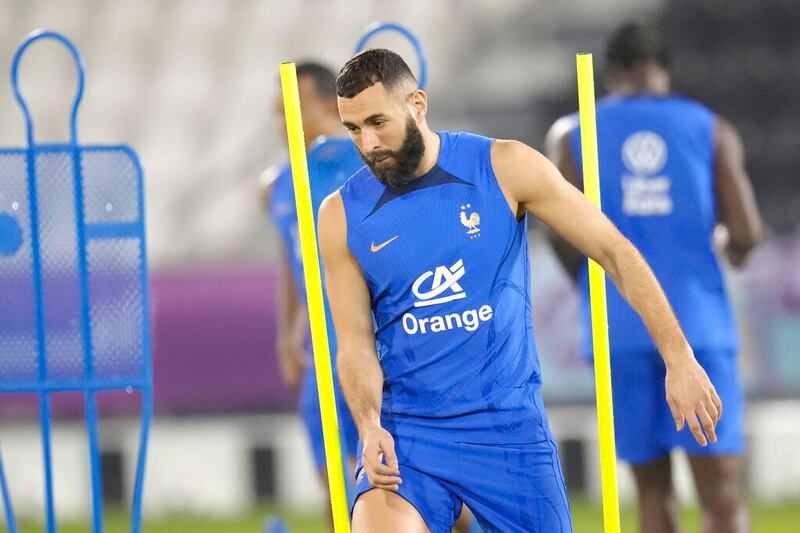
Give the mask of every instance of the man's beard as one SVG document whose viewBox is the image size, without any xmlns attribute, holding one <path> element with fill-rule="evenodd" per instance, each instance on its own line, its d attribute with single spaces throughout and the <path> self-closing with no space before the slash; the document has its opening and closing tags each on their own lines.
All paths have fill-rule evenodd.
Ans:
<svg viewBox="0 0 800 533">
<path fill-rule="evenodd" d="M 416 178 L 415 173 L 424 154 L 425 150 L 424 141 L 421 132 L 412 117 L 408 117 L 405 140 L 399 150 L 395 151 L 387 150 L 378 150 L 366 155 L 359 151 L 360 156 L 380 182 L 393 188 L 399 188 L 412 182 Z M 393 166 L 386 166 L 389 157 L 395 161 Z"/>
</svg>

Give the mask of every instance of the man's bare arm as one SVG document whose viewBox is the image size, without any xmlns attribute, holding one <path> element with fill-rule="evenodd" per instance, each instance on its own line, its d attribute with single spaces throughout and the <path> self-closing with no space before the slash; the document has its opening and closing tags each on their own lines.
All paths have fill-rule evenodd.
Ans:
<svg viewBox="0 0 800 533">
<path fill-rule="evenodd" d="M 744 165 L 744 152 L 741 140 L 735 128 L 726 120 L 718 117 L 715 129 L 715 158 L 714 165 L 716 197 L 718 208 L 718 221 L 728 229 L 728 241 L 725 248 L 726 255 L 734 266 L 744 265 L 748 255 L 762 237 L 762 222 L 750 181 Z"/>
<path fill-rule="evenodd" d="M 572 150 L 570 139 L 570 134 L 577 125 L 577 119 L 572 116 L 566 116 L 555 122 L 548 133 L 545 140 L 547 157 L 554 163 L 564 178 L 578 189 L 582 189 L 582 180 Z M 576 280 L 580 269 L 586 259 L 575 247 L 555 231 L 547 227 L 546 235 L 551 244 L 558 259 L 570 277 Z"/>
<path fill-rule="evenodd" d="M 326 272 L 326 289 L 336 332 L 338 350 L 336 357 L 339 380 L 348 405 L 358 428 L 363 447 L 362 463 L 373 486 L 393 490 L 401 483 L 392 436 L 381 427 L 380 416 L 384 375 L 376 353 L 371 311 L 369 290 L 359 265 L 347 247 L 347 224 L 341 195 L 337 192 L 326 198 L 319 210 L 318 226 L 320 249 Z"/>
<path fill-rule="evenodd" d="M 289 252 L 281 242 L 278 278 L 278 294 L 276 314 L 277 320 L 276 353 L 283 382 L 293 389 L 299 389 L 303 374 L 308 364 L 308 355 L 305 351 L 305 344 L 308 327 L 308 320 L 305 303 L 300 301 L 295 283 L 293 279 L 289 262 Z M 278 168 L 270 167 L 262 173 L 259 179 L 260 185 L 260 193 L 264 208 L 268 211 L 275 181 L 278 175 Z"/>
<path fill-rule="evenodd" d="M 283 379 L 285 383 L 294 389 L 299 387 L 303 373 L 307 365 L 305 349 L 305 342 L 308 326 L 308 320 L 305 305 L 298 297 L 296 285 L 292 277 L 288 256 L 285 246 L 281 246 L 280 255 L 278 298 L 278 305 L 276 310 L 278 330 L 277 329 L 276 349 Z"/>
<path fill-rule="evenodd" d="M 633 245 L 615 228 L 613 224 L 574 187 L 563 178 L 556 167 L 542 155 L 526 145 L 513 141 L 496 141 L 492 148 L 492 165 L 511 208 L 519 217 L 526 211 L 533 213 L 583 253 L 598 262 L 612 279 L 624 297 L 640 315 L 658 348 L 667 366 L 667 398 L 678 428 L 687 422 L 697 441 L 703 446 L 706 442 L 698 418 L 712 442 L 716 441 L 714 430 L 721 411 L 721 402 L 706 374 L 696 361 L 692 351 L 662 290 L 651 270 Z"/>
</svg>

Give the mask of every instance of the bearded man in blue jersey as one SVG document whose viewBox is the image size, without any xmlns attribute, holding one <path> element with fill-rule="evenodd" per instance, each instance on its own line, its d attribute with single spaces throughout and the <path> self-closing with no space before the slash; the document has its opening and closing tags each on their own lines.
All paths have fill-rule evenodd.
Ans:
<svg viewBox="0 0 800 533">
<path fill-rule="evenodd" d="M 696 360 L 655 277 L 631 243 L 543 156 L 523 143 L 488 138 L 465 132 L 432 131 L 427 124 L 428 99 L 401 57 L 386 49 L 367 50 L 347 61 L 336 80 L 340 116 L 366 165 L 323 203 L 319 213 L 319 241 L 326 272 L 326 285 L 338 340 L 337 364 L 343 391 L 357 425 L 361 442 L 352 524 L 353 532 L 448 532 L 464 503 L 470 508 L 485 531 L 522 532 L 563 532 L 572 530 L 563 479 L 540 393 L 541 374 L 532 331 L 526 222 L 528 212 L 542 220 L 603 266 L 648 326 L 668 368 L 666 395 L 681 426 L 686 423 L 699 442 L 715 441 L 714 429 L 722 407 L 712 384 Z"/>
<path fill-rule="evenodd" d="M 703 513 L 703 532 L 748 532 L 750 523 L 742 492 L 743 398 L 736 366 L 737 336 L 722 277 L 712 243 L 715 229 L 721 225 L 729 236 L 723 250 L 733 265 L 741 265 L 760 237 L 761 221 L 743 161 L 742 144 L 734 127 L 701 104 L 670 93 L 670 57 L 661 35 L 654 27 L 628 22 L 612 33 L 607 50 L 607 82 L 610 94 L 597 103 L 597 123 L 602 203 L 605 214 L 641 252 L 656 274 L 701 365 L 707 371 L 726 409 L 716 429 L 717 445 L 705 448 L 674 430 L 673 412 L 664 400 L 665 367 L 643 323 L 619 291 L 608 288 L 608 311 L 617 453 L 631 464 L 638 492 L 641 531 L 651 533 L 679 531 L 677 503 L 672 483 L 670 451 L 677 447 L 687 452 Z M 557 120 L 548 137 L 549 154 L 565 177 L 581 187 L 580 140 L 577 115 Z M 581 254 L 555 234 L 552 239 L 562 263 L 580 282 L 584 331 L 584 353 L 591 357 L 591 335 L 587 269 Z"/>
<path fill-rule="evenodd" d="M 281 237 L 281 280 L 279 284 L 277 351 L 282 375 L 286 384 L 300 391 L 300 413 L 310 441 L 314 460 L 324 487 L 328 488 L 322 427 L 314 366 L 309 360 L 310 340 L 302 262 L 290 164 L 286 163 L 267 183 L 266 190 L 270 215 Z M 300 95 L 304 133 L 307 141 L 307 156 L 313 207 L 315 214 L 323 199 L 342 185 L 347 178 L 364 165 L 352 142 L 343 133 L 336 104 L 335 75 L 327 66 L 314 62 L 302 62 L 297 65 L 298 88 Z M 335 386 L 342 451 L 353 464 L 358 437 L 355 425 L 335 379 Z M 455 529 L 461 532 L 476 531 L 469 509 L 463 509 Z M 329 339 L 332 354 L 336 352 L 336 339 L 333 329 L 333 321 L 328 317 Z M 275 114 L 283 115 L 282 99 L 275 98 Z M 345 464 L 345 472 L 352 474 L 351 464 Z M 352 479 L 352 475 L 346 475 L 348 482 Z"/>
</svg>

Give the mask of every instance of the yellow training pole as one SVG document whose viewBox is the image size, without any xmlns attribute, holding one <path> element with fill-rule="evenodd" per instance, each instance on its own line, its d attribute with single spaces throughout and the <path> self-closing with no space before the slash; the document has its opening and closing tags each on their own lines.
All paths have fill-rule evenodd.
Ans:
<svg viewBox="0 0 800 533">
<path fill-rule="evenodd" d="M 606 300 L 605 274 L 601 266 L 589 258 L 589 275 L 595 376 L 598 422 L 604 525 L 604 533 L 619 533 L 620 527 L 612 401 L 611 377 Z M 577 54 L 577 69 L 583 176 L 585 195 L 599 210 L 600 202 L 599 173 L 592 54 Z"/>
<path fill-rule="evenodd" d="M 295 63 L 283 63 L 280 67 L 280 73 L 296 204 L 304 274 L 320 405 L 334 529 L 336 533 L 350 533 L 349 513 L 344 478 L 336 407 L 319 262 L 309 180 Z"/>
</svg>

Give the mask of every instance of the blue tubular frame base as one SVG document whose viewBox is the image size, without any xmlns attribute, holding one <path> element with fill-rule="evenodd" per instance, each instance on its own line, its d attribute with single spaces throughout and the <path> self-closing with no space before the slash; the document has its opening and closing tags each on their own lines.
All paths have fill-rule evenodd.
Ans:
<svg viewBox="0 0 800 533">
<path fill-rule="evenodd" d="M 9 533 L 17 533 L 17 527 L 12 505 L 11 499 L 2 464 L 2 459 L 0 456 L 0 491 L 2 495 L 2 499 L 5 513 L 6 523 Z"/>
</svg>

